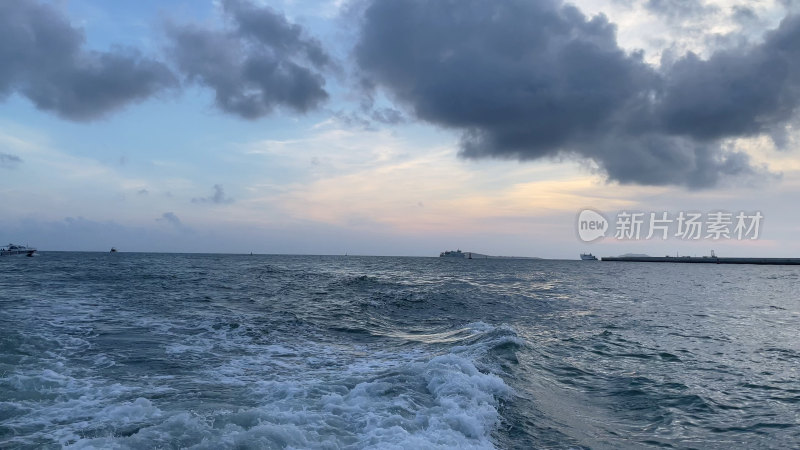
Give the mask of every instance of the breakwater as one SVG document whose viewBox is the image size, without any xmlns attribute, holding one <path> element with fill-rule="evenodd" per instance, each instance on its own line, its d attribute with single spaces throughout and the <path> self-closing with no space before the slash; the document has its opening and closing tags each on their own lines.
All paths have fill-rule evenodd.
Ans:
<svg viewBox="0 0 800 450">
<path fill-rule="evenodd" d="M 800 265 L 800 258 L 763 258 L 741 257 L 727 257 L 705 256 L 701 257 L 681 256 L 667 256 L 661 257 L 639 256 L 622 256 L 618 257 L 602 257 L 601 261 L 640 262 L 679 263 L 695 263 L 718 264 L 746 264 L 769 265 Z"/>
</svg>

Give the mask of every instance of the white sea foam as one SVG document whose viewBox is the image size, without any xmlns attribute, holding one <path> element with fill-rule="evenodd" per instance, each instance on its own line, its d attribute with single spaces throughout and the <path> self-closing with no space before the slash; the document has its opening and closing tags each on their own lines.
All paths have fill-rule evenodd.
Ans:
<svg viewBox="0 0 800 450">
<path fill-rule="evenodd" d="M 114 433 L 71 441 L 71 448 L 146 448 L 154 446 L 178 446 L 188 448 L 362 448 L 379 449 L 436 448 L 493 448 L 491 434 L 500 419 L 498 409 L 500 401 L 511 394 L 511 390 L 497 375 L 480 371 L 473 360 L 474 355 L 462 351 L 427 357 L 419 351 L 362 353 L 361 358 L 334 352 L 332 347 L 308 342 L 253 346 L 251 354 L 231 359 L 221 366 L 206 369 L 198 373 L 197 382 L 207 382 L 210 386 L 233 386 L 251 396 L 246 401 L 253 406 L 184 411 L 172 410 L 156 401 L 143 398 L 102 409 L 93 420 L 98 423 L 129 430 L 125 436 Z M 282 364 L 292 365 L 293 376 L 276 376 L 269 372 L 276 367 L 274 359 L 283 359 Z M 307 362 L 304 370 L 297 370 L 313 354 L 319 367 Z M 478 333 L 494 332 L 496 328 L 486 325 Z M 486 344 L 479 342 L 475 346 L 483 348 Z M 139 426 L 130 432 L 130 424 Z"/>
<path fill-rule="evenodd" d="M 271 340 L 245 330 L 246 317 L 226 325 L 199 318 L 125 318 L 126 322 L 160 337 L 162 357 L 197 365 L 190 372 L 175 376 L 162 373 L 122 380 L 97 376 L 108 369 L 121 374 L 127 369 L 111 354 L 91 353 L 92 334 L 77 320 L 85 311 L 64 311 L 65 317 L 50 327 L 48 348 L 35 363 L 0 377 L 3 384 L 25 394 L 0 404 L 0 411 L 12 416 L 4 425 L 19 435 L 0 440 L 2 445 L 59 445 L 71 448 L 88 449 L 169 447 L 204 449 L 233 448 L 359 448 L 379 449 L 436 448 L 493 448 L 491 434 L 498 423 L 500 402 L 512 392 L 502 379 L 479 361 L 500 341 L 515 339 L 512 330 L 483 323 L 468 324 L 460 329 L 422 336 L 405 333 L 410 345 L 401 347 L 324 343 L 312 338 L 278 336 Z M 85 366 L 77 367 L 68 359 L 79 350 L 87 354 Z M 184 393 L 187 382 L 201 399 Z M 220 404 L 203 401 L 206 392 Z M 440 354 L 432 353 L 431 344 L 437 344 Z M 73 337 L 77 329 L 84 338 Z"/>
<path fill-rule="evenodd" d="M 499 419 L 497 408 L 499 399 L 509 394 L 509 389 L 498 376 L 480 373 L 471 362 L 455 355 L 444 355 L 407 367 L 399 385 L 396 378 L 361 382 L 349 389 L 339 390 L 335 386 L 323 395 L 315 395 L 312 391 L 328 389 L 322 380 L 316 385 L 287 382 L 273 384 L 272 402 L 253 408 L 234 411 L 215 411 L 210 416 L 180 412 L 146 427 L 127 437 L 111 436 L 79 440 L 70 447 L 77 448 L 147 447 L 153 445 L 178 445 L 193 448 L 249 447 L 328 448 L 350 447 L 357 448 L 492 448 L 490 434 Z M 119 428 L 131 423 L 151 422 L 164 413 L 144 398 L 134 402 L 104 409 L 101 413 L 103 422 L 113 421 Z"/>
<path fill-rule="evenodd" d="M 77 377 L 70 375 L 68 370 L 58 371 L 54 368 L 35 371 L 25 371 L 1 379 L 2 384 L 14 386 L 19 392 L 13 401 L 5 402 L 18 411 L 23 412 L 5 421 L 4 425 L 14 430 L 26 430 L 25 435 L 9 441 L 9 443 L 29 445 L 39 442 L 53 441 L 63 445 L 80 439 L 81 430 L 103 426 L 114 427 L 132 413 L 120 410 L 128 407 L 123 403 L 118 403 L 118 399 L 128 396 L 135 389 L 115 383 L 103 383 L 89 377 Z M 145 399 L 141 399 L 133 408 L 140 410 L 150 402 Z"/>
</svg>

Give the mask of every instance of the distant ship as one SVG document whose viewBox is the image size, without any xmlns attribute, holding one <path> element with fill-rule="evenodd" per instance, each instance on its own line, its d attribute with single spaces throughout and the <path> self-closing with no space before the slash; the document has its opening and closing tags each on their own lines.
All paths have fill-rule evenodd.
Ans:
<svg viewBox="0 0 800 450">
<path fill-rule="evenodd" d="M 466 258 L 466 254 L 459 249 L 455 251 L 445 251 L 440 253 L 440 257 L 457 258 Z"/>
<path fill-rule="evenodd" d="M 5 247 L 0 247 L 0 256 L 7 256 L 18 255 L 33 256 L 38 251 L 34 248 L 21 245 L 9 244 Z"/>
<path fill-rule="evenodd" d="M 581 260 L 590 260 L 594 261 L 598 260 L 596 256 L 592 255 L 591 253 L 585 254 L 586 253 L 582 253 L 580 254 Z"/>
<path fill-rule="evenodd" d="M 119 251 L 114 247 L 112 247 L 110 251 L 110 253 L 116 253 Z"/>
</svg>

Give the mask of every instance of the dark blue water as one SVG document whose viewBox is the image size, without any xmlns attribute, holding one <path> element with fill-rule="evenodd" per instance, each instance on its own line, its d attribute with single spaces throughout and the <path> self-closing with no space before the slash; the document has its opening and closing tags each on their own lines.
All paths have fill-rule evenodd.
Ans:
<svg viewBox="0 0 800 450">
<path fill-rule="evenodd" d="M 0 447 L 151 448 L 638 448 L 646 447 L 707 448 L 798 448 L 800 440 L 800 268 L 561 261 L 351 257 L 47 253 L 35 258 L 0 257 Z"/>
</svg>

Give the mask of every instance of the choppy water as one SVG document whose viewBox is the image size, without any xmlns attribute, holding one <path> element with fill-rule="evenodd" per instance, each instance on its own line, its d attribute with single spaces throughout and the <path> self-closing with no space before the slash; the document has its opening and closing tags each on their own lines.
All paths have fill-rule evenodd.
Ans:
<svg viewBox="0 0 800 450">
<path fill-rule="evenodd" d="M 710 448 L 799 447 L 800 439 L 800 267 L 778 267 L 414 258 L 48 253 L 36 258 L 0 258 L 0 447 L 149 448 L 638 448 L 650 446 Z"/>
</svg>

